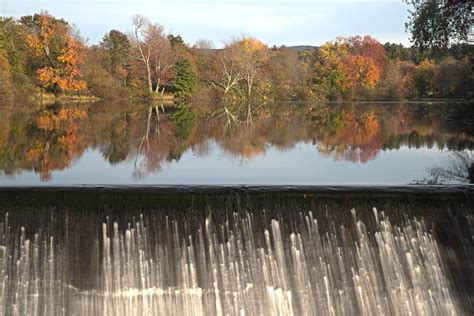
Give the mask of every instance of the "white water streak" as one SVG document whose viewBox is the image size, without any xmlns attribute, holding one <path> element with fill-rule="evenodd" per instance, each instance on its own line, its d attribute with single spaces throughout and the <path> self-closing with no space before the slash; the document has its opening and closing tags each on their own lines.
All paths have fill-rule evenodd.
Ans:
<svg viewBox="0 0 474 316">
<path fill-rule="evenodd" d="M 374 210 L 376 232 L 369 232 L 363 222 L 354 215 L 353 227 L 328 228 L 326 233 L 321 233 L 313 214 L 302 214 L 294 233 L 287 228 L 296 226 L 273 219 L 269 228 L 254 226 L 253 214 L 233 215 L 233 220 L 223 225 L 214 225 L 211 218 L 207 218 L 199 230 L 188 236 L 181 235 L 176 222 L 168 220 L 160 227 L 168 232 L 167 240 L 151 240 L 143 218 L 123 229 L 113 222 L 113 230 L 104 222 L 99 240 L 103 251 L 97 269 L 100 286 L 94 289 L 80 290 L 67 284 L 68 264 L 65 245 L 51 236 L 48 240 L 37 234 L 34 240 L 27 240 L 23 229 L 17 241 L 6 222 L 2 224 L 0 256 L 1 279 L 0 296 L 0 315 L 284 315 L 455 315 L 459 313 L 451 290 L 442 267 L 438 245 L 421 220 L 409 220 L 401 227 L 393 226 L 388 218 Z"/>
</svg>

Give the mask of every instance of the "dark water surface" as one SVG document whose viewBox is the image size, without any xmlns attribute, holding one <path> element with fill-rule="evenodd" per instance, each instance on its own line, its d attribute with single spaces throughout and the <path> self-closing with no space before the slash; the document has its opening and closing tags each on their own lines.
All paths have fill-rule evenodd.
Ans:
<svg viewBox="0 0 474 316">
<path fill-rule="evenodd" d="M 411 186 L 407 187 L 201 187 L 92 188 L 0 188 L 0 315 L 9 315 L 329 315 L 472 315 L 474 286 L 474 237 L 473 214 L 474 192 L 472 187 Z"/>
<path fill-rule="evenodd" d="M 76 104 L 22 107 L 15 109 L 0 109 L 0 185 L 13 186 L 31 185 L 122 184 L 248 184 L 271 185 L 452 183 L 474 183 L 474 111 L 472 105 L 457 103 L 350 103 L 346 104 L 280 103 L 251 106 L 249 114 L 241 116 L 235 122 L 224 114 L 222 105 L 181 105 L 166 108 L 166 112 L 157 114 L 156 109 L 108 102 Z M 240 110 L 245 114 L 247 105 L 242 105 Z"/>
</svg>

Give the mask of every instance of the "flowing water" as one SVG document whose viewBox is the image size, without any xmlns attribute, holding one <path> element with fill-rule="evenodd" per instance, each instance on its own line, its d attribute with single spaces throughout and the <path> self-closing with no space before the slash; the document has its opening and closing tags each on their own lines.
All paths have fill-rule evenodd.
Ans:
<svg viewBox="0 0 474 316">
<path fill-rule="evenodd" d="M 4 206 L 0 235 L 0 266 L 1 270 L 0 315 L 283 315 L 463 315 L 472 313 L 472 283 L 473 227 L 469 199 L 453 198 L 449 203 L 435 199 L 426 203 L 415 198 L 408 202 L 403 197 L 395 199 L 368 199 L 361 203 L 360 199 L 338 196 L 328 199 L 304 194 L 287 203 L 267 202 L 249 207 L 249 198 L 262 202 L 264 198 L 229 195 L 225 203 L 218 203 L 211 195 L 203 205 L 196 205 L 185 210 L 167 205 L 150 207 L 109 206 L 99 211 L 65 207 L 11 209 Z"/>
</svg>

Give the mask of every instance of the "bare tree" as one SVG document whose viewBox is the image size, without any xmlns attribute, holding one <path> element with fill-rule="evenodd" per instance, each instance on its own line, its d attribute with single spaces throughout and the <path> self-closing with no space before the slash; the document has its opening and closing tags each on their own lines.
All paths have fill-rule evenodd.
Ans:
<svg viewBox="0 0 474 316">
<path fill-rule="evenodd" d="M 194 49 L 207 50 L 211 50 L 215 48 L 214 44 L 211 40 L 202 38 L 204 39 L 198 39 L 193 46 Z"/>
<path fill-rule="evenodd" d="M 420 180 L 414 180 L 414 184 L 435 184 L 458 183 L 465 183 L 474 184 L 474 154 L 466 150 L 467 151 L 459 151 L 455 152 L 450 155 L 450 161 L 444 166 L 440 166 L 430 169 L 430 177 L 426 177 Z"/>
<path fill-rule="evenodd" d="M 132 17 L 132 23 L 134 27 L 134 33 L 133 31 L 135 41 L 133 41 L 138 48 L 139 52 L 139 57 L 135 56 L 131 56 L 139 60 L 144 64 L 146 70 L 147 82 L 149 90 L 151 93 L 153 90 L 151 72 L 151 65 L 150 61 L 152 45 L 148 40 L 150 38 L 146 36 L 146 32 L 151 22 L 145 17 L 139 14 Z"/>
<path fill-rule="evenodd" d="M 434 168 L 431 172 L 432 175 L 438 179 L 445 182 L 457 182 L 474 184 L 474 154 L 468 151 L 460 151 L 458 152 L 454 152 L 451 156 L 451 162 L 447 166 Z"/>
<path fill-rule="evenodd" d="M 164 85 L 170 76 L 172 68 L 176 61 L 176 55 L 164 31 L 163 26 L 155 23 L 151 23 L 147 18 L 141 15 L 135 15 L 133 18 L 134 31 L 133 35 L 134 39 L 133 43 L 136 47 L 138 51 L 138 56 L 131 56 L 143 63 L 146 73 L 148 87 L 150 92 L 158 93 L 161 86 L 163 86 L 161 93 L 164 94 Z"/>
<path fill-rule="evenodd" d="M 267 48 L 265 44 L 256 39 L 243 37 L 243 38 L 233 40 L 225 45 L 224 49 L 218 52 L 217 57 L 216 78 L 212 81 L 213 85 L 223 89 L 225 95 L 240 83 L 245 83 L 248 97 L 251 96 L 257 75 L 261 70 L 264 64 L 267 54 Z"/>
<path fill-rule="evenodd" d="M 155 88 L 155 92 L 158 93 L 161 86 L 162 86 L 161 94 L 163 94 L 165 89 L 165 85 L 171 76 L 172 68 L 176 62 L 177 57 L 167 36 L 166 35 L 162 26 L 157 24 L 150 24 L 147 31 L 147 36 L 152 46 L 152 57 L 151 61 L 152 69 L 152 80 Z"/>
<path fill-rule="evenodd" d="M 240 60 L 241 56 L 240 49 L 237 45 L 230 45 L 218 52 L 216 59 L 215 68 L 215 76 L 211 82 L 215 87 L 223 89 L 225 95 L 230 92 L 234 87 L 236 87 L 243 78 L 242 69 L 240 64 Z"/>
<path fill-rule="evenodd" d="M 243 38 L 238 44 L 241 50 L 240 65 L 242 75 L 244 80 L 246 84 L 247 92 L 247 96 L 250 97 L 252 93 L 252 89 L 254 85 L 256 77 L 263 67 L 265 60 L 267 56 L 267 48 L 265 44 L 258 40 L 253 38 Z"/>
</svg>

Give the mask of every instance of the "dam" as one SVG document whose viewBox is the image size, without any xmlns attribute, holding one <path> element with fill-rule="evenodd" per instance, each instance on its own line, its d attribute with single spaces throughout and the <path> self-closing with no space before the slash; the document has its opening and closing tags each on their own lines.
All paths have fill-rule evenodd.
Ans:
<svg viewBox="0 0 474 316">
<path fill-rule="evenodd" d="M 398 187 L 205 187 L 1 188 L 0 261 L 1 274 L 0 315 L 327 315 L 468 315 L 472 313 L 474 262 L 472 202 L 474 195 L 470 186 L 410 186 Z"/>
</svg>

